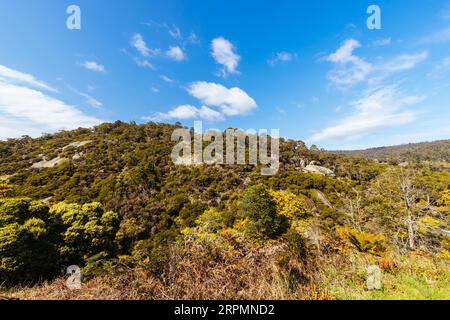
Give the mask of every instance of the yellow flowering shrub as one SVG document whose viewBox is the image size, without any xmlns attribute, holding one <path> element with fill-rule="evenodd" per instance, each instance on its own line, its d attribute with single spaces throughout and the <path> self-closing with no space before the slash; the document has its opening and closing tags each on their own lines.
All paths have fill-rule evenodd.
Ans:
<svg viewBox="0 0 450 320">
<path fill-rule="evenodd" d="M 441 198 L 441 203 L 445 206 L 450 206 L 450 189 L 449 191 L 448 189 L 443 192 L 442 191 Z"/>
<path fill-rule="evenodd" d="M 277 214 L 285 217 L 289 219 L 295 219 L 304 217 L 307 215 L 307 211 L 305 207 L 304 202 L 296 195 L 292 193 L 285 191 L 279 191 L 269 190 L 270 194 L 275 201 L 277 206 Z"/>
</svg>

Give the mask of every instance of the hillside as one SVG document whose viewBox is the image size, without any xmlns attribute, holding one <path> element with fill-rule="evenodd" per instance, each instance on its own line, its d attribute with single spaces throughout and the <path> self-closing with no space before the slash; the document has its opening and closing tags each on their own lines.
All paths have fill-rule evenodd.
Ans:
<svg viewBox="0 0 450 320">
<path fill-rule="evenodd" d="M 179 125 L 147 123 L 143 125 L 118 122 L 103 124 L 91 129 L 67 131 L 34 139 L 27 137 L 0 142 L 0 286 L 0 296 L 29 299 L 218 299 L 253 299 L 444 298 L 450 296 L 448 260 L 450 256 L 449 218 L 450 204 L 450 173 L 437 171 L 427 163 L 412 164 L 406 167 L 377 163 L 363 158 L 308 149 L 302 141 L 280 140 L 280 170 L 276 176 L 260 175 L 260 165 L 217 165 L 177 166 L 171 161 L 170 154 L 175 143 L 171 141 L 171 134 Z M 68 265 L 80 265 L 83 276 L 82 290 L 68 290 L 64 277 Z M 383 272 L 383 282 L 377 290 L 367 290 L 368 267 L 375 265 Z M 416 150 L 438 150 L 448 157 L 448 141 Z"/>
<path fill-rule="evenodd" d="M 361 156 L 372 160 L 376 159 L 381 161 L 406 162 L 418 162 L 422 161 L 445 162 L 450 162 L 450 140 L 440 140 L 442 141 L 426 142 L 400 145 L 396 146 L 374 148 L 363 150 L 346 151 L 342 152 L 344 154 Z"/>
</svg>

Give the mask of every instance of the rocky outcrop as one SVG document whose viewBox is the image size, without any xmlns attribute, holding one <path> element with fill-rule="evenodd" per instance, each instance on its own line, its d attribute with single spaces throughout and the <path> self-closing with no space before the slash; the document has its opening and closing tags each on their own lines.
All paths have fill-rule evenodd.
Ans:
<svg viewBox="0 0 450 320">
<path fill-rule="evenodd" d="M 64 147 L 63 148 L 64 151 L 65 149 L 71 147 L 78 148 L 91 143 L 94 141 L 90 140 L 87 140 L 85 141 L 79 141 L 73 142 Z"/>
<path fill-rule="evenodd" d="M 318 174 L 320 174 L 324 176 L 331 177 L 335 177 L 335 173 L 332 170 L 325 167 L 312 164 L 311 164 L 302 169 L 304 170 L 302 171 Z"/>
<path fill-rule="evenodd" d="M 44 168 L 51 168 L 56 166 L 66 161 L 67 161 L 67 159 L 58 157 L 55 158 L 50 160 L 43 160 L 39 162 L 33 164 L 31 168 L 35 168 L 39 169 Z"/>
</svg>

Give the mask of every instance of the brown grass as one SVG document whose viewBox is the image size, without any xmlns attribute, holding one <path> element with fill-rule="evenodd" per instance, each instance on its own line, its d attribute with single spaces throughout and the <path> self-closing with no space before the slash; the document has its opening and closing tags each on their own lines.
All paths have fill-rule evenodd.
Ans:
<svg viewBox="0 0 450 320">
<path fill-rule="evenodd" d="M 160 277 L 155 277 L 150 273 L 141 269 L 115 268 L 113 272 L 96 277 L 83 283 L 81 290 L 70 290 L 66 287 L 64 278 L 60 278 L 33 288 L 24 288 L 9 294 L 8 297 L 31 300 L 39 299 L 52 300 L 77 300 L 81 299 L 96 300 L 163 300 L 182 299 L 186 300 L 223 299 L 229 300 L 250 299 L 262 300 L 275 299 L 287 300 L 294 299 L 328 299 L 333 297 L 313 286 L 311 277 L 312 271 L 307 269 L 306 264 L 291 260 L 285 262 L 280 266 L 280 256 L 286 253 L 286 247 L 282 244 L 273 244 L 261 249 L 251 247 L 235 252 L 224 250 L 210 249 L 206 246 L 191 242 L 186 242 L 184 247 L 172 247 L 170 254 L 170 259 L 165 273 Z M 297 275 L 296 280 L 289 282 L 293 274 Z"/>
</svg>

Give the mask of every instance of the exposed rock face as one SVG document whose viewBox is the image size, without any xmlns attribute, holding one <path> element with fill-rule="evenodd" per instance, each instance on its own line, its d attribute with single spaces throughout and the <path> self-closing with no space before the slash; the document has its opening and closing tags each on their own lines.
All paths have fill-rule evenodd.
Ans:
<svg viewBox="0 0 450 320">
<path fill-rule="evenodd" d="M 37 169 L 44 168 L 51 168 L 56 166 L 66 161 L 68 159 L 57 157 L 56 158 L 49 160 L 43 160 L 32 165 L 32 168 L 39 168 Z"/>
<path fill-rule="evenodd" d="M 81 152 L 82 153 L 77 153 L 73 155 L 72 159 L 74 160 L 78 160 L 82 158 L 84 154 Z"/>
<path fill-rule="evenodd" d="M 63 150 L 69 147 L 71 147 L 78 148 L 93 142 L 92 140 L 88 140 L 84 141 L 79 141 L 73 142 L 63 148 Z"/>
<path fill-rule="evenodd" d="M 31 168 L 43 169 L 41 168 L 51 168 L 57 166 L 66 161 L 69 159 L 59 157 L 54 158 L 50 160 L 46 160 L 45 157 L 42 161 L 32 164 Z M 92 140 L 87 140 L 85 141 L 79 141 L 73 142 L 62 148 L 62 150 L 64 150 L 70 147 L 77 148 L 78 148 L 93 142 Z M 84 153 L 76 153 L 72 158 L 73 160 L 77 160 L 81 158 L 83 154 Z M 44 157 L 44 155 L 39 155 L 40 157 Z"/>
<path fill-rule="evenodd" d="M 324 176 L 331 177 L 335 177 L 335 175 L 333 171 L 325 167 L 320 166 L 311 164 L 307 166 L 302 170 L 312 173 L 320 174 Z"/>
</svg>

